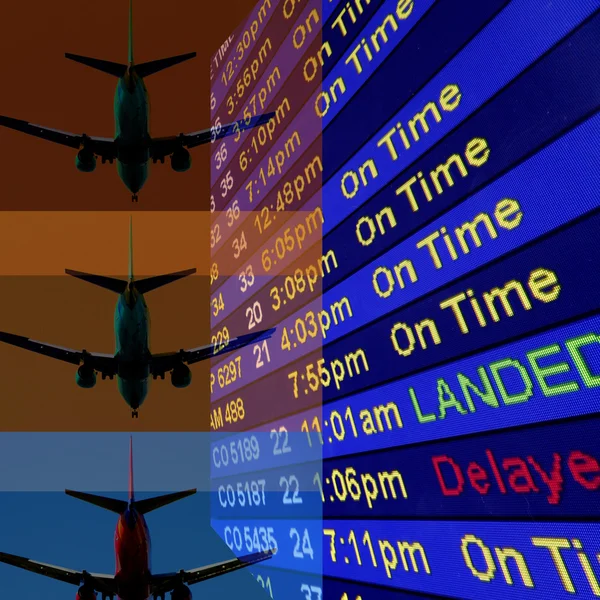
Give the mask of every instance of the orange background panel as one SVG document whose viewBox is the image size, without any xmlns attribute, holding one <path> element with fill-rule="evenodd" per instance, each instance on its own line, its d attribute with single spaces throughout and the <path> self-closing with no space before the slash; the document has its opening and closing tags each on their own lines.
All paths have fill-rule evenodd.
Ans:
<svg viewBox="0 0 600 600">
<path fill-rule="evenodd" d="M 121 212 L 0 212 L 0 330 L 75 349 L 109 353 L 114 351 L 113 319 L 117 294 L 63 274 L 65 268 L 113 276 L 127 276 L 128 262 L 129 214 Z M 0 430 L 122 431 L 209 431 L 209 366 L 202 363 L 192 366 L 193 382 L 186 390 L 172 388 L 169 378 L 152 382 L 150 392 L 137 420 L 130 418 L 130 410 L 118 393 L 116 380 L 99 380 L 92 390 L 79 389 L 74 380 L 76 367 L 8 345 L 0 344 Z M 133 217 L 134 273 L 140 277 L 196 267 L 201 275 L 208 272 L 209 244 L 207 235 L 209 212 L 143 212 Z M 162 352 L 194 347 L 210 343 L 209 277 L 196 275 L 153 291 L 145 297 L 150 310 L 152 352 Z"/>
<path fill-rule="evenodd" d="M 129 225 L 130 212 L 0 212 L 0 275 L 63 275 L 66 268 L 107 275 L 126 276 L 128 271 Z M 202 275 L 209 274 L 210 254 L 209 236 L 210 212 L 162 212 L 158 211 L 133 213 L 134 275 L 139 276 L 166 273 L 194 267 Z M 209 300 L 207 289 L 205 299 L 207 305 Z"/>
</svg>

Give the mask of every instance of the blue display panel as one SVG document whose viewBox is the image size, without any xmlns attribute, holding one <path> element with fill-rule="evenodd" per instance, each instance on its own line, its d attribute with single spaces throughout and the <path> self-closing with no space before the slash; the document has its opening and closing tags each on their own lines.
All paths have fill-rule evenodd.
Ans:
<svg viewBox="0 0 600 600">
<path fill-rule="evenodd" d="M 573 220 L 598 206 L 594 187 L 600 180 L 594 166 L 600 157 L 596 137 L 600 131 L 600 116 L 594 116 L 578 127 L 432 223 L 424 230 L 406 240 L 284 320 L 279 319 L 287 311 L 279 305 L 281 292 L 275 296 L 271 287 L 265 307 L 277 307 L 277 311 L 264 312 L 268 325 L 279 325 L 279 332 L 275 338 L 281 347 L 289 339 L 291 347 L 282 353 L 278 364 L 284 364 L 305 354 L 311 349 L 338 338 L 468 272 L 474 270 L 564 224 L 566 219 Z M 308 312 L 313 312 L 318 328 L 314 336 L 309 329 L 302 344 L 298 343 L 298 320 L 306 321 Z M 247 327 L 248 318 L 239 310 L 232 318 L 226 320 L 227 326 Z M 564 169 L 554 177 L 539 180 L 540 173 L 550 174 L 557 160 L 562 160 Z M 589 173 L 590 187 L 580 192 L 580 177 Z M 578 195 L 578 202 L 565 204 L 563 198 Z M 245 385 L 252 381 L 246 377 L 238 383 Z M 213 401 L 220 397 L 217 391 L 212 397 Z"/>
<path fill-rule="evenodd" d="M 595 434 L 600 426 L 600 419 L 596 417 L 588 420 L 531 427 L 524 436 L 523 429 L 405 448 L 396 448 L 373 454 L 369 453 L 334 459 L 298 464 L 231 477 L 213 480 L 212 515 L 216 518 L 313 518 L 322 515 L 326 518 L 384 517 L 388 518 L 413 517 L 438 518 L 474 517 L 485 518 L 515 517 L 544 519 L 550 517 L 593 518 L 600 513 L 600 441 Z"/>
<path fill-rule="evenodd" d="M 319 575 L 329 576 L 418 592 L 478 600 L 483 596 L 496 599 L 549 598 L 595 598 L 600 592 L 597 574 L 597 555 L 600 550 L 600 532 L 598 523 L 504 522 L 457 521 L 452 522 L 363 520 L 352 521 L 221 521 L 213 520 L 212 524 L 215 530 L 234 552 L 241 553 L 276 543 L 278 550 L 268 566 Z"/>
<path fill-rule="evenodd" d="M 421 594 L 415 594 L 374 586 L 339 580 L 332 578 L 324 578 L 304 573 L 300 574 L 280 569 L 259 566 L 251 568 L 251 572 L 272 599 L 301 600 L 322 600 L 322 598 L 334 598 L 338 600 L 354 600 L 360 598 L 364 600 L 419 600 L 425 597 Z M 438 596 L 424 596 L 430 598 L 438 598 Z"/>
<path fill-rule="evenodd" d="M 271 432 L 266 434 L 263 428 L 216 441 L 212 446 L 211 473 L 217 478 L 259 469 L 265 469 L 369 451 L 451 438 L 593 414 L 600 410 L 600 316 L 594 316 L 563 327 L 394 382 L 278 420 L 268 427 L 290 431 L 285 445 L 287 452 L 280 452 L 274 447 L 280 439 Z M 255 462 L 221 459 L 221 446 L 230 448 L 232 444 L 251 444 Z"/>
<path fill-rule="evenodd" d="M 590 598 L 600 596 L 599 514 L 600 450 L 597 433 L 600 422 L 600 196 L 600 70 L 600 0 L 561 4 L 547 0 L 429 0 L 304 2 L 284 0 L 261 3 L 233 36 L 240 39 L 262 10 L 263 20 L 240 48 L 240 69 L 220 80 L 213 125 L 271 110 L 277 118 L 255 131 L 225 139 L 212 149 L 211 320 L 215 349 L 226 348 L 231 337 L 275 326 L 271 339 L 214 360 L 211 366 L 211 510 L 214 528 L 237 555 L 277 546 L 275 558 L 251 570 L 269 597 L 352 600 L 374 598 Z"/>
</svg>

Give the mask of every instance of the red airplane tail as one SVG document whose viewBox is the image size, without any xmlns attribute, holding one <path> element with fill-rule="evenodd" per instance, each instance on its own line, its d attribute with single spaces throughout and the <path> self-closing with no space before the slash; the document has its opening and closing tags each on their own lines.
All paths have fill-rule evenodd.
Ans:
<svg viewBox="0 0 600 600">
<path fill-rule="evenodd" d="M 134 508 L 139 514 L 146 514 L 152 511 L 196 493 L 197 489 L 192 489 L 163 495 L 137 501 L 134 497 L 133 461 L 132 439 L 130 436 L 129 469 L 129 491 L 128 489 L 129 502 L 94 494 L 69 490 L 65 490 L 65 494 L 118 514 L 123 514 L 129 507 Z"/>
<path fill-rule="evenodd" d="M 134 497 L 134 490 L 133 467 L 133 455 L 132 440 L 132 436 L 130 436 L 129 462 L 129 478 L 128 491 L 129 503 L 133 504 L 135 500 Z"/>
</svg>

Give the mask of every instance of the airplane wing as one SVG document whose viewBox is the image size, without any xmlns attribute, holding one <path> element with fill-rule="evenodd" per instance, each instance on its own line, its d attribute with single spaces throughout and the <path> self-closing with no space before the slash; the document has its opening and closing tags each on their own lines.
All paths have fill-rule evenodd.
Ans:
<svg viewBox="0 0 600 600">
<path fill-rule="evenodd" d="M 160 574 L 152 576 L 152 592 L 155 598 L 172 591 L 179 585 L 193 585 L 202 581 L 238 570 L 271 558 L 276 553 L 277 549 L 273 548 L 266 551 L 262 551 L 198 568 L 186 571 L 184 570 L 174 573 Z"/>
<path fill-rule="evenodd" d="M 113 575 L 105 574 L 88 573 L 87 571 L 78 571 L 33 560 L 23 557 L 6 553 L 0 552 L 0 562 L 54 579 L 75 585 L 90 584 L 97 592 L 103 592 L 108 595 L 117 595 L 117 587 Z"/>
<path fill-rule="evenodd" d="M 106 160 L 112 160 L 116 158 L 116 146 L 114 140 L 109 138 L 91 137 L 84 134 L 75 134 L 41 126 L 26 121 L 0 115 L 0 126 L 8 128 L 58 144 L 73 148 L 78 149 L 84 146 L 90 151 Z"/>
<path fill-rule="evenodd" d="M 182 362 L 189 365 L 204 360 L 216 357 L 244 347 L 248 345 L 262 341 L 271 337 L 277 328 L 274 328 L 244 335 L 230 339 L 228 344 L 224 347 L 217 350 L 218 346 L 214 344 L 207 345 L 187 350 L 181 350 L 177 352 L 170 352 L 152 355 L 150 369 L 153 375 L 163 377 L 166 372 L 170 371 Z"/>
<path fill-rule="evenodd" d="M 78 366 L 83 363 L 99 372 L 104 376 L 113 377 L 117 371 L 117 362 L 112 354 L 90 353 L 85 350 L 76 350 L 45 343 L 22 336 L 0 331 L 0 341 L 15 346 L 65 362 Z"/>
<path fill-rule="evenodd" d="M 164 160 L 165 157 L 174 153 L 177 149 L 184 148 L 191 148 L 211 142 L 252 128 L 260 126 L 268 122 L 277 114 L 273 112 L 257 116 L 249 119 L 250 120 L 243 119 L 223 126 L 215 127 L 191 133 L 152 139 L 150 147 L 150 155 L 153 160 Z"/>
</svg>

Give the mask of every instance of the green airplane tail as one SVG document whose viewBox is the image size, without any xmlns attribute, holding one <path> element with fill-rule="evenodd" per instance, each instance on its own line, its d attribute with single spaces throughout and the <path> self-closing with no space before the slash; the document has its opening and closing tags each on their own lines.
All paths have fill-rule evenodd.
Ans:
<svg viewBox="0 0 600 600">
<path fill-rule="evenodd" d="M 65 269 L 65 273 L 103 288 L 120 294 L 124 293 L 130 283 L 134 283 L 133 264 L 133 246 L 132 217 L 130 216 L 129 232 L 128 275 L 128 281 L 111 277 L 93 274 L 69 269 Z M 142 294 L 146 293 L 188 276 L 196 273 L 196 268 L 160 275 L 150 277 L 136 281 L 134 285 L 135 289 Z"/>
<path fill-rule="evenodd" d="M 129 282 L 133 282 L 134 277 L 133 272 L 133 245 L 132 222 L 132 217 L 130 214 L 129 235 L 129 253 L 128 274 L 128 278 Z"/>
<path fill-rule="evenodd" d="M 195 57 L 196 53 L 194 52 L 151 61 L 134 66 L 133 33 L 133 0 L 129 0 L 129 20 L 128 43 L 128 64 L 122 64 L 84 56 L 69 53 L 65 53 L 66 58 L 119 78 L 123 78 L 129 69 L 134 69 L 139 77 L 144 78 Z"/>
<path fill-rule="evenodd" d="M 132 67 L 134 62 L 133 45 L 133 0 L 129 0 L 129 25 L 128 48 L 128 64 Z"/>
</svg>

